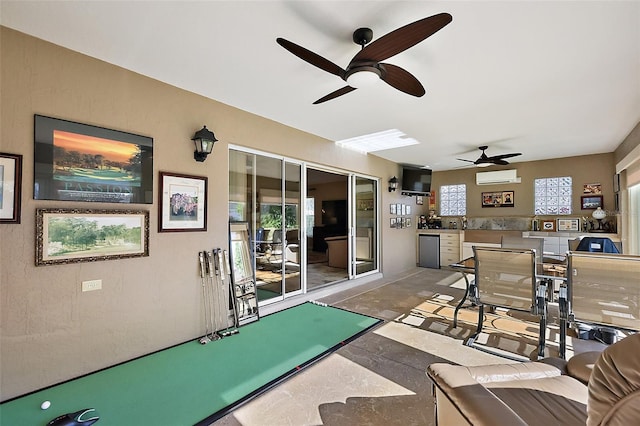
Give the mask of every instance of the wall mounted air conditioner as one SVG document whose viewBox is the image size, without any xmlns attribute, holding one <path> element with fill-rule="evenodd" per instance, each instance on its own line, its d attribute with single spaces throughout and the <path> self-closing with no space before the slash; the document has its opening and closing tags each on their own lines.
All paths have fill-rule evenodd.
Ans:
<svg viewBox="0 0 640 426">
<path fill-rule="evenodd" d="M 512 169 L 510 170 L 505 170 L 485 172 L 480 172 L 476 173 L 476 185 L 492 185 L 500 184 L 521 183 L 521 178 L 517 177 L 517 169 Z"/>
</svg>

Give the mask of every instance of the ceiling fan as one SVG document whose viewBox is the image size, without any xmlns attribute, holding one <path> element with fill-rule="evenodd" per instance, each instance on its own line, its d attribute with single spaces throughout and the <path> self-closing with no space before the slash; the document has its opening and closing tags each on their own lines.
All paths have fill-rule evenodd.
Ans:
<svg viewBox="0 0 640 426">
<path fill-rule="evenodd" d="M 452 21 L 452 16 L 447 13 L 442 13 L 419 20 L 395 30 L 369 44 L 374 36 L 370 28 L 359 28 L 353 34 L 353 41 L 361 46 L 361 50 L 353 57 L 345 69 L 309 50 L 283 38 L 277 38 L 277 43 L 303 60 L 346 81 L 349 84 L 317 100 L 312 104 L 318 104 L 348 93 L 363 85 L 366 81 L 380 79 L 398 90 L 417 97 L 425 95 L 425 90 L 421 83 L 411 74 L 402 68 L 391 64 L 381 62 L 417 44 L 441 29 Z"/>
<path fill-rule="evenodd" d="M 485 167 L 493 165 L 506 165 L 510 163 L 504 159 L 522 155 L 521 153 L 515 153 L 505 154 L 493 156 L 487 156 L 484 150 L 488 149 L 488 146 L 480 146 L 479 148 L 482 152 L 481 156 L 475 161 L 471 160 L 461 159 L 460 158 L 457 160 L 463 161 L 470 162 L 474 164 L 479 167 Z"/>
</svg>

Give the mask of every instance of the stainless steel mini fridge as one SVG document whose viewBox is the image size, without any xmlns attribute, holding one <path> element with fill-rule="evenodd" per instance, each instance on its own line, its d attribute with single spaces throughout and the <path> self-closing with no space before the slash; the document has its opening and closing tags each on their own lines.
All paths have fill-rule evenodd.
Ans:
<svg viewBox="0 0 640 426">
<path fill-rule="evenodd" d="M 419 236 L 419 266 L 422 267 L 433 268 L 440 269 L 440 260 L 439 235 L 428 235 L 424 234 Z"/>
</svg>

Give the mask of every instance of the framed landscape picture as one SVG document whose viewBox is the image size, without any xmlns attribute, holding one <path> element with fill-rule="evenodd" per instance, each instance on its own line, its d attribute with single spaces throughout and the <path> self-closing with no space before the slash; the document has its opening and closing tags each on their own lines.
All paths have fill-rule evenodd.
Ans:
<svg viewBox="0 0 640 426">
<path fill-rule="evenodd" d="M 207 195 L 207 177 L 194 176 L 164 172 L 160 172 L 159 195 L 159 211 L 158 232 L 206 231 Z"/>
<path fill-rule="evenodd" d="M 590 209 L 597 209 L 598 207 L 603 208 L 603 195 L 589 195 L 587 196 L 581 196 L 581 209 L 585 210 Z"/>
<path fill-rule="evenodd" d="M 20 223 L 21 195 L 22 167 L 22 155 L 14 154 L 0 153 L 0 223 Z"/>
<path fill-rule="evenodd" d="M 35 115 L 34 122 L 34 199 L 95 202 L 127 204 L 153 204 L 153 138 L 39 115 Z"/>
<path fill-rule="evenodd" d="M 149 256 L 149 211 L 115 210 L 59 209 L 36 209 L 36 266 L 117 259 Z"/>
</svg>

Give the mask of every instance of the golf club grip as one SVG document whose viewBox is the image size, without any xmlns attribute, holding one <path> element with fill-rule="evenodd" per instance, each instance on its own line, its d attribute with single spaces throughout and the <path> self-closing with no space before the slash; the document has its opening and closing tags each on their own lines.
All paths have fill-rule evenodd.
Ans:
<svg viewBox="0 0 640 426">
<path fill-rule="evenodd" d="M 225 271 L 223 263 L 223 254 L 221 249 L 218 249 L 218 256 L 217 258 L 218 262 L 218 266 L 220 270 L 221 279 L 223 282 L 226 278 Z"/>
<path fill-rule="evenodd" d="M 204 252 L 199 252 L 199 256 L 200 270 L 201 278 L 205 278 L 205 265 Z"/>
<path fill-rule="evenodd" d="M 213 266 L 212 259 L 212 254 L 211 252 L 207 252 L 206 254 L 208 267 L 209 276 L 212 277 L 214 276 Z"/>
<path fill-rule="evenodd" d="M 217 275 L 219 278 L 221 271 L 220 272 L 219 261 L 219 249 L 215 249 L 213 250 L 214 256 L 213 263 L 214 265 L 216 277 Z"/>
</svg>

